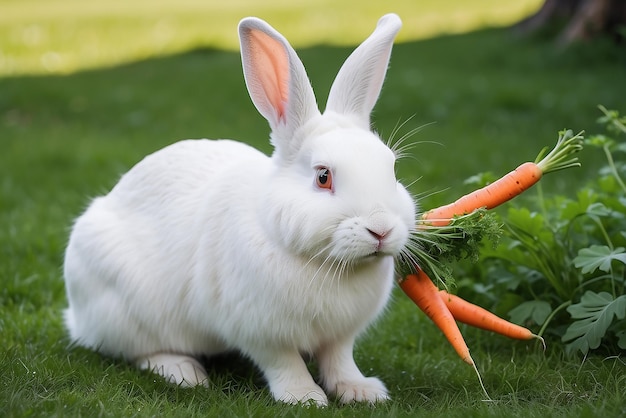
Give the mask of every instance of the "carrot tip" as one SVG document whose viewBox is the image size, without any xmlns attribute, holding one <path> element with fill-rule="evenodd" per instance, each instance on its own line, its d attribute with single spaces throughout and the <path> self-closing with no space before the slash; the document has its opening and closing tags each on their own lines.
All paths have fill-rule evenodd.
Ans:
<svg viewBox="0 0 626 418">
<path fill-rule="evenodd" d="M 478 369 L 476 365 L 469 355 L 468 356 L 471 362 L 471 364 L 477 376 L 480 385 L 488 401 L 492 401 L 484 385 L 482 378 Z"/>
<path fill-rule="evenodd" d="M 532 334 L 532 338 L 533 338 L 537 339 L 541 341 L 542 346 L 544 353 L 546 350 L 546 344 L 544 338 L 538 335 L 534 334 Z"/>
</svg>

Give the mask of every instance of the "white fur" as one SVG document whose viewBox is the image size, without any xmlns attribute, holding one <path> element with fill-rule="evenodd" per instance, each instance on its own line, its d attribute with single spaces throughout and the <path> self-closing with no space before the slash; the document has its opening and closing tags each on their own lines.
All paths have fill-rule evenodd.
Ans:
<svg viewBox="0 0 626 418">
<path fill-rule="evenodd" d="M 64 270 L 69 306 L 64 315 L 73 342 L 106 354 L 122 357 L 177 384 L 192 385 L 206 383 L 206 372 L 196 358 L 235 349 L 250 357 L 262 371 L 276 400 L 327 404 L 326 392 L 337 396 L 341 402 L 384 400 L 389 394 L 379 379 L 363 377 L 351 356 L 355 338 L 378 316 L 387 302 L 393 283 L 394 258 L 405 246 L 415 220 L 415 205 L 407 192 L 394 178 L 394 154 L 369 128 L 369 116 L 382 85 L 393 40 L 400 27 L 399 17 L 389 14 L 380 20 L 376 30 L 347 60 L 334 83 L 326 113 L 319 113 L 303 65 L 285 39 L 266 23 L 251 17 L 240 22 L 244 75 L 253 102 L 270 123 L 275 151 L 271 158 L 242 143 L 226 140 L 183 140 L 148 156 L 125 174 L 108 195 L 95 199 L 74 225 L 67 247 Z M 311 354 L 319 361 L 322 389 L 316 384 L 307 369 L 301 353 Z M 317 167 L 330 167 L 333 175 L 332 191 L 315 186 Z"/>
</svg>

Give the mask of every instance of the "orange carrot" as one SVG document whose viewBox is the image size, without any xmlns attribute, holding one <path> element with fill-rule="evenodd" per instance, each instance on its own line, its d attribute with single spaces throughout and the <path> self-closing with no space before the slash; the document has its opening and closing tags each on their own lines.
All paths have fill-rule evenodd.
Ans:
<svg viewBox="0 0 626 418">
<path fill-rule="evenodd" d="M 425 273 L 421 269 L 417 269 L 417 273 L 408 275 L 399 284 L 401 288 L 413 301 L 440 329 L 451 344 L 459 356 L 467 363 L 474 366 L 474 362 L 470 355 L 469 350 L 458 327 L 454 318 L 448 309 L 445 303 L 438 295 L 439 290 Z"/>
<path fill-rule="evenodd" d="M 457 321 L 482 329 L 498 333 L 509 338 L 527 340 L 534 338 L 544 341 L 543 338 L 533 333 L 528 329 L 510 322 L 492 313 L 481 307 L 471 303 L 455 295 L 450 294 L 444 290 L 440 290 L 439 295 L 446 305 L 452 315 Z"/>
<path fill-rule="evenodd" d="M 523 192 L 539 181 L 543 173 L 537 164 L 530 162 L 526 162 L 496 181 L 482 188 L 463 196 L 459 199 L 452 203 L 426 212 L 422 217 L 423 220 L 428 220 L 431 225 L 436 226 L 443 226 L 448 225 L 451 219 L 455 216 L 468 214 L 479 208 L 491 209 L 509 200 Z"/>
<path fill-rule="evenodd" d="M 401 288 L 416 304 L 440 329 L 451 344 L 459 356 L 468 364 L 473 367 L 478 379 L 480 385 L 487 399 L 491 400 L 482 380 L 481 376 L 476 365 L 471 356 L 468 348 L 454 318 L 443 300 L 439 296 L 439 290 L 425 273 L 421 269 L 416 268 L 417 272 L 406 276 L 399 284 Z"/>
<path fill-rule="evenodd" d="M 480 208 L 491 209 L 504 203 L 523 192 L 538 182 L 544 174 L 579 165 L 577 158 L 568 158 L 574 153 L 579 151 L 582 147 L 581 143 L 582 139 L 581 133 L 574 136 L 570 130 L 560 132 L 559 138 L 553 150 L 544 157 L 545 149 L 540 154 L 535 162 L 526 162 L 496 181 L 482 188 L 465 195 L 453 203 L 428 211 L 422 215 L 422 220 L 433 226 L 445 226 L 449 224 L 453 217 L 468 214 Z"/>
</svg>

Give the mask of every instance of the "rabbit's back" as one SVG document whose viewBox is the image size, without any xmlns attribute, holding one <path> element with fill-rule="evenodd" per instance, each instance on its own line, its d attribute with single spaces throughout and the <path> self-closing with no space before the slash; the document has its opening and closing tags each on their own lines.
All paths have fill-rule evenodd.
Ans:
<svg viewBox="0 0 626 418">
<path fill-rule="evenodd" d="M 66 252 L 65 275 L 69 304 L 64 316 L 73 340 L 111 354 L 129 356 L 145 347 L 163 345 L 164 334 L 171 343 L 164 344 L 174 350 L 183 344 L 189 350 L 188 332 L 179 328 L 180 319 L 176 313 L 180 311 L 190 289 L 201 230 L 199 213 L 210 201 L 215 183 L 220 183 L 229 171 L 235 170 L 234 161 L 252 164 L 259 159 L 269 159 L 264 154 L 244 144 L 228 140 L 187 140 L 173 144 L 146 157 L 125 174 L 107 196 L 95 198 L 88 209 L 75 222 Z M 145 331 L 155 324 L 168 332 L 158 335 Z M 155 321 L 155 312 L 168 312 Z M 206 340 L 197 343 L 207 345 Z"/>
<path fill-rule="evenodd" d="M 146 157 L 125 174 L 107 196 L 123 202 L 133 210 L 144 210 L 152 214 L 158 207 L 168 211 L 170 207 L 192 206 L 203 196 L 202 189 L 210 187 L 212 182 L 234 164 L 240 164 L 246 160 L 268 159 L 261 152 L 243 143 L 230 140 L 186 140 L 177 142 Z"/>
</svg>

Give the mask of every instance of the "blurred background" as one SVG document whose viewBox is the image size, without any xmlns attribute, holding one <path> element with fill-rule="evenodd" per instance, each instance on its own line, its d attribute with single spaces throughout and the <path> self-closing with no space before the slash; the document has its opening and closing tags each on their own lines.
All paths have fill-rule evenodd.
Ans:
<svg viewBox="0 0 626 418">
<path fill-rule="evenodd" d="M 473 1 L 471 7 L 455 1 L 419 1 L 368 2 L 364 4 L 354 1 L 294 1 L 275 0 L 260 2 L 249 0 L 235 0 L 227 2 L 192 0 L 136 0 L 132 1 L 28 0 L 20 1 L 2 0 L 0 20 L 2 31 L 2 56 L 0 60 L 1 75 L 32 73 L 69 73 L 91 68 L 114 65 L 199 48 L 209 47 L 235 51 L 239 50 L 235 27 L 243 16 L 257 16 L 267 20 L 288 35 L 291 42 L 300 48 L 318 44 L 350 46 L 360 42 L 381 15 L 391 12 L 401 14 L 405 26 L 398 37 L 400 43 L 445 34 L 463 33 L 487 26 L 501 26 L 514 23 L 537 9 L 543 0 L 526 0 L 510 4 L 489 0 Z"/>
<path fill-rule="evenodd" d="M 322 109 L 334 75 L 349 52 L 372 31 L 379 16 L 391 11 L 398 13 L 405 23 L 398 37 L 387 80 L 373 118 L 376 128 L 385 140 L 399 127 L 396 137 L 423 126 L 411 139 L 418 144 L 398 170 L 407 183 L 421 178 L 413 187 L 415 193 L 436 193 L 424 204 L 431 207 L 463 192 L 462 180 L 479 172 L 492 171 L 498 175 L 535 156 L 541 147 L 553 144 L 559 129 L 590 130 L 599 114 L 595 106 L 623 107 L 625 80 L 624 39 L 600 33 L 564 41 L 563 33 L 575 16 L 574 2 L 531 0 L 512 2 L 481 0 L 471 2 L 398 0 L 383 2 L 331 1 L 232 0 L 227 2 L 191 0 L 82 1 L 78 0 L 1 0 L 0 7 L 0 135 L 4 150 L 5 192 L 17 183 L 21 167 L 28 166 L 28 176 L 67 172 L 63 190 L 80 197 L 111 186 L 118 175 L 145 154 L 179 139 L 200 137 L 241 139 L 269 152 L 267 124 L 254 110 L 246 92 L 241 72 L 236 27 L 242 16 L 255 15 L 267 20 L 290 40 L 305 63 Z M 552 2 L 570 4 L 552 19 L 537 19 Z M 571 186 L 570 178 L 563 176 L 549 183 L 558 190 Z M 534 16 L 533 23 L 524 27 L 518 23 Z M 566 176 L 584 177 L 584 169 Z"/>
</svg>

